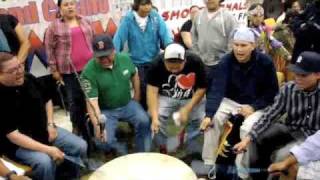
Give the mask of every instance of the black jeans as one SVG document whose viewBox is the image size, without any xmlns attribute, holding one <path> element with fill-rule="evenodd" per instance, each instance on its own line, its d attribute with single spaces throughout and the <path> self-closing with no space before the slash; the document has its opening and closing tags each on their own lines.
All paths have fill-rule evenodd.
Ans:
<svg viewBox="0 0 320 180">
<path fill-rule="evenodd" d="M 138 71 L 140 82 L 140 94 L 141 100 L 140 98 L 140 103 L 145 110 L 147 110 L 146 94 L 147 82 L 147 77 L 152 75 L 150 74 L 149 76 L 149 71 L 151 68 L 152 63 L 146 63 L 142 64 L 137 64 Z"/>
<path fill-rule="evenodd" d="M 297 136 L 303 136 L 301 132 L 295 131 L 290 130 L 286 125 L 278 123 L 276 123 L 271 125 L 268 129 L 261 134 L 259 136 L 256 141 L 250 144 L 251 151 L 250 158 L 250 168 L 257 168 L 261 169 L 261 171 L 257 173 L 257 172 L 250 174 L 253 180 L 262 180 L 267 179 L 268 175 L 268 173 L 266 170 L 271 163 L 271 154 L 276 150 L 286 145 L 291 142 L 297 141 L 300 138 Z"/>
<path fill-rule="evenodd" d="M 70 74 L 63 74 L 63 80 L 64 80 L 67 99 L 69 105 L 70 115 L 70 120 L 71 120 L 74 131 L 74 132 L 83 137 L 83 139 L 87 142 L 89 147 L 88 148 L 89 152 L 91 151 L 93 147 L 92 148 L 91 136 L 86 123 L 86 103 L 84 93 L 81 88 L 80 84 L 76 77 L 74 73 Z"/>
</svg>

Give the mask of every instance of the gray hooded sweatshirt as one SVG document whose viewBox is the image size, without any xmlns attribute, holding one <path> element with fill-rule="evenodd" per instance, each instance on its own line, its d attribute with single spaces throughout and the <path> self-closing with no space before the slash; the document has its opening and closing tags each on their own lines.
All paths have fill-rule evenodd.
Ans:
<svg viewBox="0 0 320 180">
<path fill-rule="evenodd" d="M 231 50 L 231 42 L 233 31 L 237 26 L 234 16 L 225 9 L 220 8 L 213 17 L 209 21 L 208 16 L 208 11 L 206 7 L 196 16 L 191 30 L 192 36 L 192 43 L 193 41 L 192 50 L 193 52 L 200 56 L 205 65 L 210 66 L 216 65 L 224 54 L 230 50 Z"/>
</svg>

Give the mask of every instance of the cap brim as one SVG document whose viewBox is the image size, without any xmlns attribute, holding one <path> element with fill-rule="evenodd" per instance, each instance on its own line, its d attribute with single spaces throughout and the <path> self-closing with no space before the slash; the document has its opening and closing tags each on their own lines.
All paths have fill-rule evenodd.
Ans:
<svg viewBox="0 0 320 180">
<path fill-rule="evenodd" d="M 165 59 L 165 61 L 175 63 L 180 63 L 186 61 L 184 59 L 172 58 L 168 58 L 170 59 Z"/>
<path fill-rule="evenodd" d="M 294 64 L 290 64 L 287 68 L 289 70 L 297 74 L 303 74 L 304 75 L 312 73 L 307 71 L 306 71 L 299 67 Z"/>
<path fill-rule="evenodd" d="M 112 52 L 114 50 L 111 49 L 109 50 L 99 52 L 95 52 L 94 55 L 96 57 L 100 57 L 109 56 Z"/>
</svg>

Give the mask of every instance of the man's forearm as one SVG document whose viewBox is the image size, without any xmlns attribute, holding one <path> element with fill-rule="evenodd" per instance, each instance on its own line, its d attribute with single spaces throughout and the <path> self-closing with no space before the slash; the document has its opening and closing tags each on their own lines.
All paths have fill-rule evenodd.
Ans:
<svg viewBox="0 0 320 180">
<path fill-rule="evenodd" d="M 156 119 L 158 119 L 158 88 L 150 85 L 148 85 L 147 88 L 147 101 L 148 109 L 150 110 L 148 110 L 151 116 L 152 121 Z"/>
<path fill-rule="evenodd" d="M 133 79 L 131 79 L 134 92 L 134 97 L 136 97 L 140 98 L 140 79 L 137 71 L 132 78 Z"/>
<path fill-rule="evenodd" d="M 206 92 L 206 89 L 204 88 L 200 88 L 202 89 L 197 89 L 192 98 L 185 106 L 188 110 L 192 110 L 192 108 L 198 104 L 199 104 L 199 103 L 202 99 L 204 96 Z"/>
<path fill-rule="evenodd" d="M 181 36 L 183 41 L 186 46 L 186 47 L 190 49 L 192 46 L 192 40 L 191 33 L 189 32 L 181 32 Z"/>
<path fill-rule="evenodd" d="M 26 42 L 23 42 L 19 50 L 18 54 L 17 58 L 18 56 L 18 59 L 24 62 L 26 61 L 29 51 L 30 47 L 30 43 L 28 41 L 24 41 Z"/>
<path fill-rule="evenodd" d="M 28 55 L 29 51 L 29 50 L 31 46 L 28 39 L 25 34 L 24 31 L 23 27 L 19 22 L 15 28 L 15 31 L 19 40 L 20 46 L 17 57 L 18 57 L 18 59 L 24 62 L 25 62 L 26 59 Z"/>
<path fill-rule="evenodd" d="M 35 140 L 21 133 L 17 130 L 12 132 L 8 134 L 7 133 L 7 138 L 13 143 L 20 147 L 31 150 L 36 151 L 42 152 L 48 154 L 49 148 L 51 146 L 46 145 Z"/>
<path fill-rule="evenodd" d="M 91 99 L 87 101 L 87 110 L 92 123 L 94 124 L 94 125 L 99 123 L 99 120 L 101 112 L 98 102 L 98 98 L 94 99 Z"/>
<path fill-rule="evenodd" d="M 47 121 L 48 124 L 50 124 L 54 123 L 53 119 L 54 119 L 53 107 L 52 100 L 49 100 L 46 104 Z"/>
</svg>

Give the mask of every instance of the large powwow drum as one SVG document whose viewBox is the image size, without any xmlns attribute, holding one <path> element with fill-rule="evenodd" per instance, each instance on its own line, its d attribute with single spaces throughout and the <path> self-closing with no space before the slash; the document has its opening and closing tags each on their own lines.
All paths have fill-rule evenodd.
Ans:
<svg viewBox="0 0 320 180">
<path fill-rule="evenodd" d="M 190 167 L 180 160 L 175 158 L 171 156 L 166 155 L 157 153 L 137 153 L 135 154 L 131 154 L 124 156 L 119 157 L 107 163 L 98 169 L 90 176 L 89 180 L 101 180 L 105 179 L 110 180 L 173 180 L 198 180 L 195 174 Z"/>
</svg>

